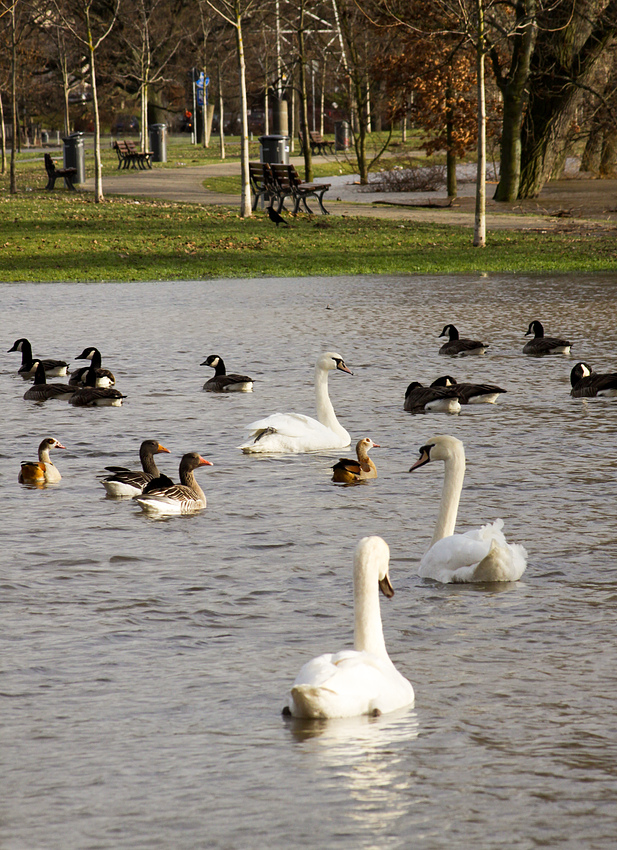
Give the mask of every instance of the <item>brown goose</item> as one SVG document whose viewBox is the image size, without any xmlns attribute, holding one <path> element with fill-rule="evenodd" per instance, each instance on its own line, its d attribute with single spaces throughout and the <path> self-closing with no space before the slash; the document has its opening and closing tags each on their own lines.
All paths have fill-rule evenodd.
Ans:
<svg viewBox="0 0 617 850">
<path fill-rule="evenodd" d="M 114 474 L 101 480 L 107 494 L 114 497 L 133 496 L 140 494 L 149 482 L 161 475 L 154 459 L 154 454 L 163 453 L 169 453 L 168 449 L 163 446 L 156 440 L 148 439 L 141 443 L 139 453 L 142 467 L 142 471 L 138 470 L 134 471 L 123 467 L 107 467 L 106 469 Z"/>
<path fill-rule="evenodd" d="M 86 386 L 81 388 L 77 386 L 74 394 L 69 399 L 69 403 L 75 406 L 120 406 L 126 396 L 122 394 L 119 390 L 109 387 L 96 387 L 96 369 L 91 365 L 88 370 L 86 377 Z"/>
<path fill-rule="evenodd" d="M 428 411 L 435 412 L 457 413 L 461 410 L 456 389 L 441 386 L 437 387 L 425 387 L 417 381 L 413 381 L 408 386 L 405 393 L 404 409 L 413 414 L 424 413 Z"/>
<path fill-rule="evenodd" d="M 189 513 L 206 508 L 206 496 L 196 480 L 193 471 L 199 467 L 213 465 L 210 461 L 203 458 L 196 451 L 184 455 L 181 460 L 179 470 L 180 484 L 168 484 L 169 480 L 166 476 L 154 479 L 145 487 L 143 492 L 133 497 L 145 511 L 162 515 L 173 515 Z"/>
<path fill-rule="evenodd" d="M 61 479 L 61 475 L 55 465 L 51 462 L 49 453 L 52 448 L 66 448 L 59 441 L 54 438 L 48 437 L 41 442 L 38 449 L 38 462 L 22 462 L 20 471 L 18 475 L 18 482 L 21 483 L 35 486 L 39 486 L 50 483 L 58 483 Z"/>
<path fill-rule="evenodd" d="M 574 397 L 593 397 L 597 396 L 606 397 L 617 397 L 617 372 L 611 373 L 597 373 L 587 364 L 583 362 L 579 362 L 572 368 L 570 377 L 572 389 L 570 394 Z"/>
<path fill-rule="evenodd" d="M 353 483 L 377 477 L 377 470 L 375 464 L 368 455 L 369 450 L 374 447 L 380 447 L 379 444 L 374 443 L 371 438 L 367 437 L 360 440 L 356 445 L 357 460 L 341 458 L 332 468 L 333 472 L 332 481 L 340 483 Z"/>
<path fill-rule="evenodd" d="M 540 321 L 535 320 L 530 323 L 524 336 L 534 335 L 534 338 L 528 341 L 523 348 L 523 353 L 527 355 L 538 356 L 550 355 L 569 354 L 572 343 L 564 339 L 548 337 L 544 337 L 544 328 Z"/>
<path fill-rule="evenodd" d="M 95 386 L 105 388 L 115 385 L 115 377 L 111 371 L 102 367 L 102 359 L 100 351 L 96 348 L 92 347 L 87 347 L 74 359 L 87 359 L 91 361 L 90 366 L 81 367 L 73 371 L 70 376 L 69 384 L 85 385 L 87 373 L 91 365 L 95 368 L 96 378 Z"/>
<path fill-rule="evenodd" d="M 460 404 L 468 404 L 489 403 L 493 404 L 497 401 L 500 394 L 508 391 L 495 385 L 487 384 L 459 383 L 449 375 L 445 375 L 435 380 L 430 387 L 451 387 L 456 390 Z"/>
<path fill-rule="evenodd" d="M 210 392 L 253 392 L 253 379 L 245 375 L 233 374 L 227 374 L 223 359 L 218 355 L 210 355 L 200 365 L 212 366 L 215 370 L 214 376 L 204 383 L 203 390 Z"/>
<path fill-rule="evenodd" d="M 46 384 L 46 373 L 41 361 L 33 361 L 35 365 L 34 384 L 25 392 L 23 397 L 25 400 L 44 401 L 51 399 L 55 399 L 66 400 L 71 398 L 75 392 L 77 388 L 66 384 Z"/>
<path fill-rule="evenodd" d="M 31 343 L 25 338 L 19 338 L 7 352 L 21 351 L 22 355 L 22 363 L 17 373 L 25 380 L 30 380 L 35 376 L 37 362 L 41 362 L 48 377 L 61 377 L 67 375 L 68 365 L 65 361 L 49 359 L 35 358 L 33 356 Z"/>
<path fill-rule="evenodd" d="M 439 337 L 449 336 L 449 341 L 443 344 L 439 350 L 439 354 L 454 356 L 458 355 L 462 356 L 481 355 L 485 353 L 489 343 L 468 339 L 460 339 L 458 329 L 452 324 L 448 324 L 443 329 Z"/>
</svg>

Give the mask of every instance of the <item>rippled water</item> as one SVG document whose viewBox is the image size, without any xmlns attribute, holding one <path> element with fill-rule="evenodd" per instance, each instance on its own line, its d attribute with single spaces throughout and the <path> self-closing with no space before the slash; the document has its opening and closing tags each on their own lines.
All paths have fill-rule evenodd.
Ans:
<svg viewBox="0 0 617 850">
<path fill-rule="evenodd" d="M 88 344 L 97 345 L 128 399 L 122 409 L 76 409 L 62 402 L 25 403 L 16 354 L 2 354 L 0 389 L 3 418 L 0 464 L 2 697 L 0 815 L 3 850 L 115 848 L 422 848 L 613 848 L 617 829 L 616 612 L 617 400 L 571 400 L 568 371 L 579 358 L 600 370 L 617 369 L 617 277 L 491 277 L 355 278 L 130 284 L 0 285 L 3 351 L 26 335 L 40 354 L 70 358 Z M 381 603 L 390 655 L 417 690 L 415 709 L 379 718 L 295 726 L 279 716 L 286 691 L 302 663 L 322 651 L 343 648 L 352 640 L 351 561 L 356 541 L 366 533 L 379 533 L 391 544 L 394 597 Z M 459 515 L 459 529 L 502 515 L 509 539 L 526 545 L 531 561 L 522 581 L 504 586 L 442 586 L 416 577 L 418 561 L 430 541 L 442 479 L 438 464 L 405 474 L 428 436 L 446 431 L 464 440 L 469 462 Z M 380 478 L 360 487 L 335 487 L 328 469 L 339 455 L 246 457 L 237 448 L 250 421 L 275 409 L 313 413 L 313 360 L 326 347 L 340 351 L 355 375 L 331 374 L 330 393 L 340 419 L 355 440 L 370 434 Z M 108 500 L 96 477 L 110 463 L 136 466 L 139 442 L 153 436 L 173 451 L 159 457 L 161 469 L 175 477 L 181 453 L 197 449 L 216 465 L 198 473 L 210 503 L 200 515 L 153 521 L 127 500 Z M 461 380 L 493 381 L 509 389 L 496 406 L 465 407 L 459 416 L 411 416 L 402 411 L 404 388 L 413 379 L 429 382 L 445 372 Z M 34 491 L 16 484 L 20 459 L 34 459 L 39 440 L 53 434 L 68 448 L 54 454 L 64 479 L 56 486 Z M 210 352 L 222 354 L 230 371 L 246 372 L 256 378 L 255 393 L 228 398 L 200 391 L 211 370 L 198 365 Z M 575 341 L 572 359 L 522 357 L 523 332 L 536 317 L 553 333 Z M 447 322 L 491 342 L 489 355 L 460 361 L 440 358 L 437 336 Z"/>
</svg>

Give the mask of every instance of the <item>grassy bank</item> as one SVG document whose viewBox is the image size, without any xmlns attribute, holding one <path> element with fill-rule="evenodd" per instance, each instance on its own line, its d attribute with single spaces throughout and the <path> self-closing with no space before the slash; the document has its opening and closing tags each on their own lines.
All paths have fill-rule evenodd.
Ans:
<svg viewBox="0 0 617 850">
<path fill-rule="evenodd" d="M 93 281 L 214 278 L 218 277 L 324 275 L 375 273 L 440 273 L 492 271 L 551 272 L 617 270 L 617 247 L 613 233 L 491 232 L 487 249 L 473 249 L 470 229 L 357 217 L 300 216 L 288 227 L 275 228 L 261 210 L 250 219 L 241 219 L 237 210 L 171 203 L 114 198 L 95 205 L 87 194 L 33 192 L 23 196 L 0 195 L 0 281 Z"/>
</svg>

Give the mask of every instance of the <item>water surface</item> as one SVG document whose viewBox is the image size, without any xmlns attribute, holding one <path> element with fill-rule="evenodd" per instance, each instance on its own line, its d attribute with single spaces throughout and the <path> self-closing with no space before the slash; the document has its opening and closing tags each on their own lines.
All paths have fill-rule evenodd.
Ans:
<svg viewBox="0 0 617 850">
<path fill-rule="evenodd" d="M 72 359 L 85 345 L 96 344 L 128 399 L 121 409 L 75 409 L 63 402 L 26 403 L 17 354 L 2 354 L 0 389 L 3 417 L 0 463 L 2 697 L 0 815 L 4 850 L 305 847 L 352 848 L 613 848 L 617 829 L 616 616 L 617 400 L 569 398 L 569 371 L 579 358 L 604 371 L 617 369 L 617 276 L 378 277 L 120 284 L 0 284 L 3 351 L 25 335 L 40 355 Z M 320 652 L 344 648 L 352 641 L 351 560 L 359 536 L 380 533 L 391 545 L 394 598 L 381 604 L 390 656 L 416 688 L 416 707 L 390 716 L 307 726 L 288 723 L 279 716 L 286 692 L 302 663 Z M 421 445 L 435 433 L 450 433 L 465 441 L 468 465 L 458 522 L 460 531 L 501 515 L 508 538 L 529 549 L 529 567 L 520 583 L 500 586 L 442 586 L 416 577 L 418 563 L 431 538 L 442 479 L 438 463 L 407 475 Z M 340 351 L 355 375 L 331 374 L 329 391 L 340 419 L 355 440 L 368 435 L 382 446 L 372 452 L 380 478 L 361 487 L 338 487 L 330 482 L 330 468 L 340 454 L 250 457 L 237 450 L 249 422 L 274 410 L 314 413 L 312 378 L 315 357 L 325 348 Z M 180 455 L 197 449 L 216 465 L 197 474 L 208 496 L 208 509 L 196 516 L 154 521 L 128 500 L 109 500 L 97 478 L 110 463 L 136 466 L 140 441 L 157 437 L 173 454 L 157 456 L 162 470 L 176 478 Z M 402 410 L 404 389 L 411 380 L 430 381 L 447 372 L 459 380 L 493 381 L 509 390 L 496 405 L 464 408 L 459 416 L 411 416 Z M 34 458 L 41 438 L 55 435 L 68 449 L 54 453 L 64 479 L 56 486 L 34 491 L 16 484 L 20 460 Z M 220 397 L 200 390 L 213 371 L 198 364 L 213 352 L 223 356 L 229 369 L 255 377 L 255 393 Z M 532 318 L 574 342 L 572 358 L 524 358 L 523 334 Z M 438 355 L 438 333 L 449 323 L 492 344 L 485 357 L 447 360 Z"/>
</svg>

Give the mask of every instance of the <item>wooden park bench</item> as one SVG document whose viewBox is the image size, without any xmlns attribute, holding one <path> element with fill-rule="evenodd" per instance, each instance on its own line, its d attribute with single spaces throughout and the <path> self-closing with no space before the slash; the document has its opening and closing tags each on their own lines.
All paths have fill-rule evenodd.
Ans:
<svg viewBox="0 0 617 850">
<path fill-rule="evenodd" d="M 77 176 L 77 169 L 72 167 L 57 169 L 50 154 L 46 153 L 44 156 L 46 170 L 48 177 L 48 181 L 45 188 L 50 191 L 54 189 L 56 179 L 60 178 L 64 178 L 66 188 L 75 191 L 74 181 Z"/>
<path fill-rule="evenodd" d="M 307 183 L 302 181 L 298 173 L 293 165 L 279 164 L 271 164 L 270 167 L 273 174 L 279 200 L 278 213 L 282 209 L 286 198 L 290 196 L 294 199 L 293 215 L 297 214 L 301 203 L 309 214 L 313 214 L 306 200 L 310 196 L 316 198 L 323 214 L 329 214 L 323 204 L 323 196 L 332 184 L 324 183 Z"/>
<path fill-rule="evenodd" d="M 118 158 L 118 168 L 128 169 L 130 167 L 145 170 L 146 165 L 151 168 L 151 164 L 152 152 L 139 152 L 132 141 L 122 140 L 115 140 L 113 147 L 117 154 Z"/>
<path fill-rule="evenodd" d="M 256 210 L 260 200 L 263 209 L 266 199 L 269 203 L 273 197 L 279 196 L 277 190 L 271 170 L 270 164 L 259 162 L 249 162 L 249 176 L 253 198 L 252 210 Z"/>
<path fill-rule="evenodd" d="M 145 170 L 145 167 L 152 168 L 151 161 L 154 154 L 150 151 L 138 151 L 133 141 L 125 140 L 124 142 L 134 160 L 140 169 Z"/>
<path fill-rule="evenodd" d="M 309 135 L 311 150 L 314 155 L 315 151 L 319 154 L 326 154 L 326 148 L 331 155 L 333 153 L 334 143 L 335 142 L 324 139 L 321 134 L 315 131 L 311 131 Z"/>
</svg>

